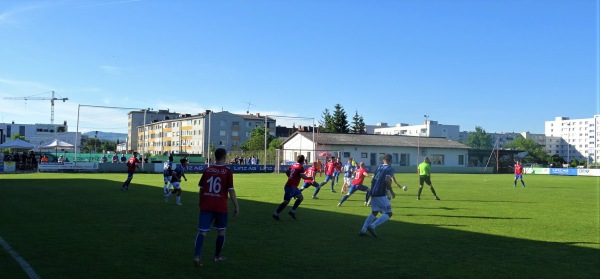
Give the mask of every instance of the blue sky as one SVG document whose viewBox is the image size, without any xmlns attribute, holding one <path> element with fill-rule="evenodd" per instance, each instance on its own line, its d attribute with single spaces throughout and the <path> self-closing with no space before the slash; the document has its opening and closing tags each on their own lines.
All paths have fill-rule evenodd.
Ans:
<svg viewBox="0 0 600 279">
<path fill-rule="evenodd" d="M 544 132 L 544 122 L 560 116 L 587 118 L 599 113 L 598 72 L 598 0 L 493 0 L 421 1 L 413 0 L 381 1 L 182 1 L 152 0 L 20 1 L 2 0 L 0 7 L 0 122 L 50 123 L 50 101 L 7 100 L 3 97 L 50 96 L 50 90 L 69 101 L 55 103 L 55 122 L 67 121 L 74 132 L 79 104 L 124 107 L 161 109 L 196 114 L 207 109 L 244 113 L 248 108 L 254 113 L 314 118 L 319 121 L 325 108 L 332 110 L 338 102 L 351 118 L 356 111 L 371 125 L 378 122 L 420 124 L 426 115 L 442 124 L 460 125 L 461 132 L 482 126 L 488 132 Z"/>
</svg>

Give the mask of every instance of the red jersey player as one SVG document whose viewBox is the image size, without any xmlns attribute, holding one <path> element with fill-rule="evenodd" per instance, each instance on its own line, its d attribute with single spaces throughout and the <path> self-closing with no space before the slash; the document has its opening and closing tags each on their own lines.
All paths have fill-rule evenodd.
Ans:
<svg viewBox="0 0 600 279">
<path fill-rule="evenodd" d="M 334 187 L 334 181 L 335 183 L 334 176 L 335 164 L 336 160 L 335 157 L 331 157 L 331 159 L 329 160 L 325 166 L 325 175 L 326 173 L 325 181 L 324 181 L 319 185 L 321 186 L 325 185 L 327 182 L 331 180 L 331 191 L 334 192 L 335 192 Z"/>
<path fill-rule="evenodd" d="M 335 183 L 338 184 L 339 182 L 339 176 L 342 170 L 343 165 L 340 160 L 340 158 L 337 158 L 334 162 L 334 175 Z"/>
<path fill-rule="evenodd" d="M 355 171 L 354 179 L 352 182 L 348 192 L 340 201 L 338 205 L 339 206 L 341 206 L 352 194 L 358 190 L 367 192 L 365 198 L 365 205 L 367 205 L 370 195 L 369 189 L 368 187 L 363 185 L 364 179 L 369 176 L 363 162 L 360 162 L 359 168 Z"/>
<path fill-rule="evenodd" d="M 313 162 L 312 166 L 306 169 L 305 173 L 304 171 L 305 176 L 309 179 L 305 179 L 302 188 L 299 190 L 302 191 L 310 186 L 314 186 L 316 188 L 314 193 L 313 195 L 313 199 L 318 199 L 316 196 L 320 189 L 319 183 L 315 181 L 316 174 L 316 170 L 315 166 L 318 162 Z"/>
<path fill-rule="evenodd" d="M 523 167 L 520 162 L 521 161 L 516 161 L 516 163 L 514 167 L 515 171 L 515 177 L 513 187 L 516 187 L 517 180 L 521 179 L 520 180 L 524 189 L 525 185 L 525 184 L 523 180 Z"/>
<path fill-rule="evenodd" d="M 200 213 L 198 231 L 195 244 L 195 255 L 194 262 L 197 267 L 202 266 L 201 257 L 201 252 L 205 236 L 210 229 L 211 223 L 218 232 L 216 240 L 216 247 L 214 261 L 222 261 L 226 258 L 220 255 L 225 241 L 225 232 L 228 221 L 228 208 L 227 199 L 229 195 L 234 206 L 233 217 L 239 216 L 239 207 L 235 191 L 233 185 L 233 175 L 231 170 L 225 166 L 227 151 L 222 148 L 218 148 L 215 152 L 215 164 L 205 169 L 198 185 L 200 187 L 199 200 Z"/>
<path fill-rule="evenodd" d="M 123 185 L 122 184 L 121 190 L 128 190 L 128 188 L 133 177 L 136 168 L 141 171 L 140 167 L 139 167 L 138 163 L 142 162 L 137 158 L 138 152 L 133 152 L 132 156 L 129 158 L 126 164 L 127 165 L 128 175 L 126 180 Z"/>
<path fill-rule="evenodd" d="M 297 198 L 292 208 L 288 213 L 293 219 L 296 219 L 296 210 L 299 206 L 303 200 L 302 191 L 298 187 L 301 179 L 310 179 L 304 173 L 304 169 L 303 165 L 305 161 L 304 155 L 298 155 L 296 163 L 290 167 L 286 172 L 288 178 L 286 183 L 284 187 L 284 201 L 280 204 L 276 210 L 272 215 L 275 220 L 279 220 L 279 215 L 288 204 L 292 198 Z"/>
</svg>

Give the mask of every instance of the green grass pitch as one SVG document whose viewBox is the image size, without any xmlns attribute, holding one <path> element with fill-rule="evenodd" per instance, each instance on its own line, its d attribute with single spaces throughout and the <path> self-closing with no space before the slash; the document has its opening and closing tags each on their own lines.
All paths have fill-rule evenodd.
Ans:
<svg viewBox="0 0 600 279">
<path fill-rule="evenodd" d="M 235 174 L 234 179 L 241 210 L 238 218 L 230 218 L 223 255 L 227 257 L 226 262 L 212 263 L 216 232 L 209 232 L 203 250 L 204 268 L 193 268 L 193 248 L 198 219 L 197 190 L 198 174 L 188 174 L 188 181 L 183 183 L 182 207 L 175 205 L 173 196 L 168 204 L 162 200 L 162 174 L 136 174 L 128 193 L 118 190 L 127 174 L 91 174 L 35 173 L 34 174 L 0 174 L 0 236 L 43 278 L 391 278 L 600 278 L 599 178 L 525 175 L 527 188 L 513 187 L 513 175 L 433 174 L 432 181 L 441 201 L 435 201 L 427 186 L 423 191 L 421 201 L 416 200 L 418 177 L 413 174 L 396 174 L 397 181 L 409 187 L 407 193 L 396 188 L 397 197 L 392 202 L 394 214 L 391 220 L 376 229 L 380 238 L 368 236 L 359 237 L 358 232 L 370 210 L 363 205 L 364 192 L 357 192 L 340 207 L 336 206 L 342 196 L 338 185 L 334 194 L 325 185 L 316 201 L 310 198 L 314 188 L 310 187 L 294 221 L 284 210 L 279 222 L 272 219 L 271 214 L 282 200 L 285 177 L 281 174 Z M 8 252 L 0 249 L 0 278 L 27 278 L 26 274 Z"/>
</svg>

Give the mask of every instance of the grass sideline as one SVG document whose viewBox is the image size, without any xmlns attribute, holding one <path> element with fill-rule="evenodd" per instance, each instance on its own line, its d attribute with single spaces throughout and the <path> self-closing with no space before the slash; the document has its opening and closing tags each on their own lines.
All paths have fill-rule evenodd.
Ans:
<svg viewBox="0 0 600 279">
<path fill-rule="evenodd" d="M 0 236 L 35 269 L 41 278 L 244 278 L 505 278 L 600 278 L 599 178 L 589 177 L 570 177 L 535 175 L 524 176 L 528 188 L 512 187 L 513 175 L 433 174 L 432 181 L 442 201 L 435 201 L 427 188 L 423 189 L 422 200 L 416 200 L 418 178 L 411 174 L 396 174 L 398 182 L 410 186 L 407 192 L 396 190 L 398 196 L 392 202 L 394 213 L 392 219 L 377 229 L 380 238 L 357 236 L 358 232 L 370 210 L 362 204 L 362 191 L 354 195 L 340 207 L 336 206 L 342 196 L 324 187 L 316 200 L 310 199 L 312 188 L 298 211 L 297 222 L 284 213 L 279 223 L 270 217 L 283 195 L 284 174 L 236 174 L 234 178 L 241 209 L 240 217 L 230 219 L 224 251 L 227 261 L 219 263 L 208 261 L 214 253 L 215 231 L 210 232 L 203 248 L 204 268 L 194 268 L 192 261 L 198 214 L 196 185 L 200 174 L 188 174 L 188 181 L 183 183 L 183 206 L 175 206 L 173 197 L 167 205 L 162 198 L 162 176 L 158 174 L 136 174 L 129 192 L 121 192 L 119 188 L 127 174 L 90 174 L 34 173 L 0 175 Z M 0 269 L 7 278 L 28 278 L 7 252 L 2 250 L 0 254 Z"/>
</svg>

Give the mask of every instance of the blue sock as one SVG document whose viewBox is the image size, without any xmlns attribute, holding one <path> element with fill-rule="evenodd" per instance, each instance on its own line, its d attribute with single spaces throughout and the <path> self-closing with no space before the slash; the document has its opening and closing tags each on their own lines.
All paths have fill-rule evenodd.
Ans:
<svg viewBox="0 0 600 279">
<path fill-rule="evenodd" d="M 217 258 L 221 256 L 221 252 L 224 245 L 225 240 L 225 236 L 223 235 L 218 235 L 216 239 L 216 243 L 215 258 Z"/>
<path fill-rule="evenodd" d="M 344 195 L 341 200 L 340 203 L 341 204 L 347 200 L 349 196 L 350 195 Z"/>
<path fill-rule="evenodd" d="M 320 189 L 320 187 L 316 187 L 316 188 L 313 194 L 313 197 L 317 195 L 319 193 Z"/>
<path fill-rule="evenodd" d="M 198 233 L 196 237 L 195 246 L 195 257 L 199 259 L 200 257 L 201 259 L 201 252 L 205 236 L 200 233 Z"/>
</svg>

